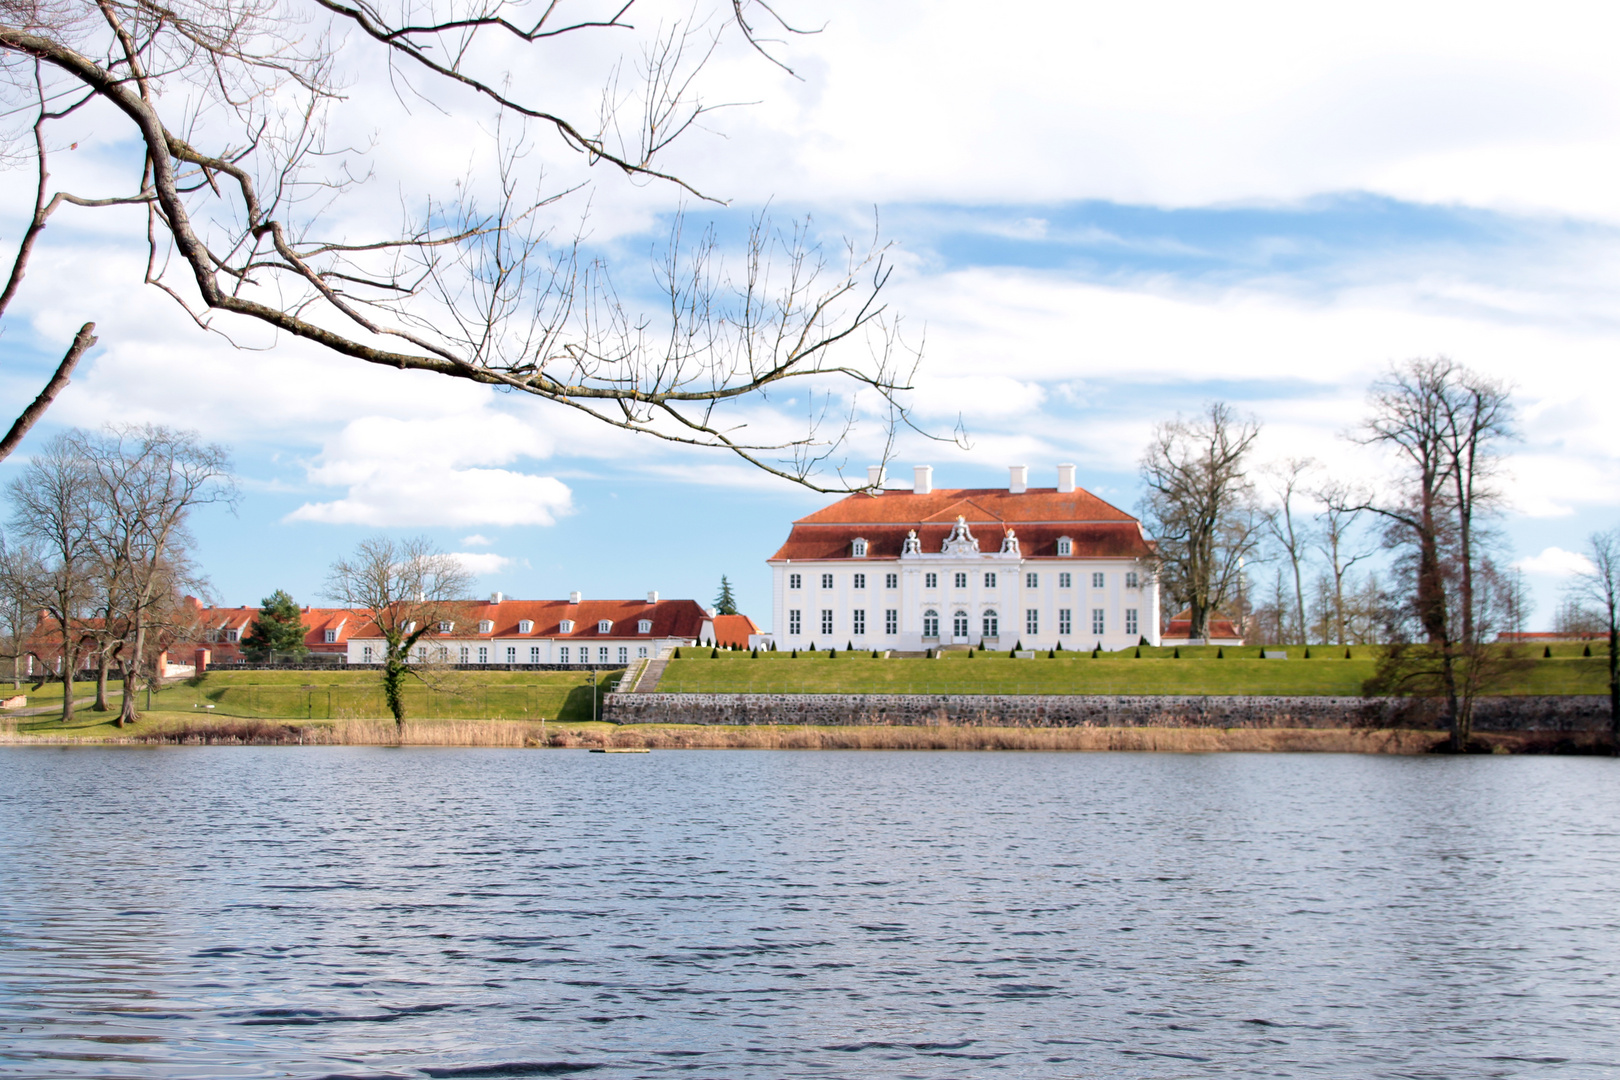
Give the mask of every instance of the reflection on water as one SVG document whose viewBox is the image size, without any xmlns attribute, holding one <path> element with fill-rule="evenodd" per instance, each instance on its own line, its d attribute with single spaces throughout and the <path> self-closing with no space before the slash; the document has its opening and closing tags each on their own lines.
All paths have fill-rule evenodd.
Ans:
<svg viewBox="0 0 1620 1080">
<path fill-rule="evenodd" d="M 0 1076 L 211 1077 L 1039 1077 L 1612 1077 L 1620 1074 L 1620 763 L 1601 759 L 1422 759 L 1332 756 L 677 752 L 631 755 L 479 750 L 17 748 L 0 752 Z"/>
</svg>

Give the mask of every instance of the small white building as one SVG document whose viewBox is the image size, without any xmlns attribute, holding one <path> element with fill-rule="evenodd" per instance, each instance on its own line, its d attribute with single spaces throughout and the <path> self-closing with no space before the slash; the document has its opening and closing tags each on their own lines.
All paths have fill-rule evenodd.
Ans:
<svg viewBox="0 0 1620 1080">
<path fill-rule="evenodd" d="M 795 522 L 786 542 L 768 562 L 773 574 L 773 635 L 779 648 L 842 647 L 912 651 L 952 644 L 1008 649 L 1020 641 L 1026 648 L 1112 649 L 1159 640 L 1160 598 L 1154 567 L 1155 548 L 1137 519 L 1074 485 L 1075 466 L 1059 465 L 1056 488 L 1029 488 L 1025 466 L 1011 468 L 1009 488 L 934 489 L 931 466 L 917 466 L 912 490 L 881 490 L 854 494 Z M 872 469 L 872 482 L 882 484 L 880 470 Z"/>
<path fill-rule="evenodd" d="M 664 648 L 693 645 L 716 638 L 711 614 L 694 600 L 660 600 L 657 592 L 649 593 L 646 600 L 584 600 L 577 591 L 566 601 L 532 601 L 507 599 L 497 592 L 487 603 L 468 603 L 457 620 L 443 622 L 421 638 L 412 653 L 416 660 L 457 665 L 564 665 L 601 667 L 622 666 L 637 658 L 656 658 Z M 367 625 L 349 636 L 347 657 L 350 664 L 381 663 L 384 640 L 375 625 Z"/>
</svg>

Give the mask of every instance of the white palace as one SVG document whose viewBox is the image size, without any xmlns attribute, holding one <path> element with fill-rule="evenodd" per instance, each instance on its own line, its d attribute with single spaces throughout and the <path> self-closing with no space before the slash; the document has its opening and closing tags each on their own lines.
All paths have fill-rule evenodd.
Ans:
<svg viewBox="0 0 1620 1080">
<path fill-rule="evenodd" d="M 1074 485 L 1074 465 L 1059 465 L 1056 488 L 1028 488 L 1026 466 L 1011 467 L 1009 488 L 934 489 L 931 466 L 917 466 L 912 491 L 876 489 L 852 495 L 794 522 L 788 539 L 768 562 L 773 572 L 773 630 L 779 648 L 844 647 L 914 651 L 951 644 L 1007 649 L 1020 641 L 1026 648 L 1111 649 L 1160 640 L 1160 599 L 1152 568 L 1154 546 L 1137 519 Z M 881 485 L 881 470 L 872 469 L 872 483 Z"/>
</svg>

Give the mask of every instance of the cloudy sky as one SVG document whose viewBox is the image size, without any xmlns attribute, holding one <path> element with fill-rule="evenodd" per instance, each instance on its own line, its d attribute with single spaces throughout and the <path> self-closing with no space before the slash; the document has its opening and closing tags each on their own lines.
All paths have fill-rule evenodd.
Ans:
<svg viewBox="0 0 1620 1080">
<path fill-rule="evenodd" d="M 1380 463 L 1350 442 L 1368 384 L 1394 360 L 1443 354 L 1514 385 L 1522 435 L 1511 455 L 1501 542 L 1537 591 L 1536 625 L 1550 622 L 1561 582 L 1588 532 L 1620 524 L 1620 443 L 1612 434 L 1620 318 L 1620 77 L 1610 51 L 1620 11 L 1589 2 L 1540 4 L 1368 3 L 1349 8 L 1277 3 L 1036 4 L 994 19 L 980 3 L 795 1 L 783 13 L 821 31 L 781 45 L 796 79 L 730 43 L 705 72 L 710 101 L 749 103 L 710 114 L 664 163 L 728 206 L 684 201 L 690 219 L 717 221 L 723 237 L 766 207 L 779 221 L 803 216 L 828 248 L 878 227 L 893 247 L 888 302 L 924 358 L 910 403 L 921 428 L 946 435 L 961 417 L 968 445 L 902 439 L 894 472 L 931 462 L 941 487 L 1004 483 L 1008 464 L 1029 464 L 1034 484 L 1053 484 L 1056 463 L 1077 462 L 1082 484 L 1128 509 L 1138 501 L 1135 465 L 1153 423 L 1218 398 L 1263 422 L 1263 459 L 1310 455 L 1335 475 L 1376 478 Z M 750 614 L 769 621 L 767 558 L 793 520 L 826 500 L 725 458 L 624 436 L 549 405 L 431 376 L 375 370 L 285 341 L 204 333 L 158 291 L 142 285 L 144 220 L 124 212 L 78 213 L 53 223 L 0 345 L 0 391 L 11 414 L 30 398 L 79 322 L 96 319 L 102 342 L 20 457 L 61 427 L 123 418 L 189 427 L 232 448 L 245 488 L 237 513 L 209 512 L 196 525 L 218 599 L 252 604 L 277 587 L 316 603 L 330 560 L 376 530 L 424 533 L 469 559 L 485 589 L 524 597 L 637 595 L 649 589 L 707 600 L 727 573 Z M 491 114 L 469 98 L 407 108 L 358 51 L 352 93 L 333 129 L 372 148 L 371 208 L 486 170 Z M 678 191 L 601 176 L 588 192 L 590 243 L 634 283 L 681 202 Z M 64 184 L 113 184 L 133 150 L 115 118 L 90 116 L 55 160 Z M 599 81 L 584 57 L 538 89 L 587 107 Z M 29 176 L 0 173 L 1 241 L 16 242 Z M 535 131 L 530 154 L 564 184 L 581 168 L 552 138 Z M 846 450 L 857 473 L 878 450 L 877 432 L 862 429 Z M 645 11 L 642 30 L 687 10 Z"/>
</svg>

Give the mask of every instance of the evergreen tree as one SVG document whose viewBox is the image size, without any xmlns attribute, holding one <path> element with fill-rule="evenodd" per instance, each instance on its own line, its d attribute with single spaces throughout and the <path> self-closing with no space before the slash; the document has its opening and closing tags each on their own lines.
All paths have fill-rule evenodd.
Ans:
<svg viewBox="0 0 1620 1080">
<path fill-rule="evenodd" d="M 304 643 L 305 633 L 300 607 L 288 593 L 279 589 L 262 601 L 260 610 L 242 643 L 249 650 L 300 655 L 308 651 Z"/>
<path fill-rule="evenodd" d="M 721 580 L 719 593 L 715 600 L 714 605 L 718 615 L 734 615 L 738 614 L 735 597 L 727 576 L 723 575 Z"/>
</svg>

